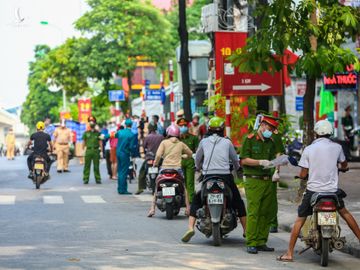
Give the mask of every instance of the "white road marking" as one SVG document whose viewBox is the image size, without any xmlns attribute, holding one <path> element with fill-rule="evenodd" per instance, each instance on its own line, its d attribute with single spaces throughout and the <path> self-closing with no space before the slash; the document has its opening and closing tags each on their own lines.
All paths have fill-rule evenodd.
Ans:
<svg viewBox="0 0 360 270">
<path fill-rule="evenodd" d="M 94 196 L 81 196 L 82 200 L 86 203 L 106 203 L 106 201 L 100 196 L 96 195 Z"/>
<path fill-rule="evenodd" d="M 12 195 L 0 195 L 0 205 L 8 205 L 15 204 L 15 200 L 16 196 Z"/>
<path fill-rule="evenodd" d="M 64 201 L 62 196 L 43 196 L 43 203 L 46 204 L 64 204 Z"/>
<path fill-rule="evenodd" d="M 133 195 L 134 197 L 140 201 L 145 202 L 151 202 L 153 200 L 153 196 L 149 194 L 141 194 L 139 195 Z"/>
</svg>

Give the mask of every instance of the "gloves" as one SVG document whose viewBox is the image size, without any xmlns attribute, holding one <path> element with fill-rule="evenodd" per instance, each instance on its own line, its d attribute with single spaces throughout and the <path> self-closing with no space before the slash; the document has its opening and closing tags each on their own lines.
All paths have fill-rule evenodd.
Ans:
<svg viewBox="0 0 360 270">
<path fill-rule="evenodd" d="M 259 165 L 265 167 L 269 167 L 271 164 L 272 163 L 268 160 L 259 160 Z"/>
<path fill-rule="evenodd" d="M 272 177 L 272 182 L 279 182 L 280 178 L 279 171 L 277 170 L 276 169 Z"/>
</svg>

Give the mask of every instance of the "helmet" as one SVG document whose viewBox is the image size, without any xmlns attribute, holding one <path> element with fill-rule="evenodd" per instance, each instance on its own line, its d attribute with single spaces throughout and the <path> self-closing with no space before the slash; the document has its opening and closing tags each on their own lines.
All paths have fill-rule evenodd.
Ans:
<svg viewBox="0 0 360 270">
<path fill-rule="evenodd" d="M 224 123 L 225 123 L 223 118 L 218 117 L 214 117 L 209 120 L 209 129 L 214 130 L 220 130 L 224 128 Z"/>
<path fill-rule="evenodd" d="M 173 124 L 171 125 L 167 128 L 166 132 L 168 136 L 177 137 L 181 136 L 180 135 L 180 131 L 179 127 Z"/>
<path fill-rule="evenodd" d="M 129 127 L 132 126 L 132 120 L 129 118 L 125 120 L 125 126 Z"/>
<path fill-rule="evenodd" d="M 188 125 L 188 121 L 184 118 L 179 118 L 176 123 L 177 123 L 178 127 L 179 126 L 187 125 L 186 126 Z"/>
<path fill-rule="evenodd" d="M 200 114 L 198 113 L 194 113 L 192 117 L 193 118 L 197 118 L 195 117 L 200 118 Z"/>
<path fill-rule="evenodd" d="M 333 133 L 333 128 L 331 123 L 327 120 L 320 120 L 315 124 L 314 131 L 317 135 L 321 136 L 328 135 L 332 135 Z"/>
<path fill-rule="evenodd" d="M 38 130 L 44 130 L 45 128 L 45 123 L 43 121 L 39 121 L 38 123 L 37 121 L 36 128 Z"/>
</svg>

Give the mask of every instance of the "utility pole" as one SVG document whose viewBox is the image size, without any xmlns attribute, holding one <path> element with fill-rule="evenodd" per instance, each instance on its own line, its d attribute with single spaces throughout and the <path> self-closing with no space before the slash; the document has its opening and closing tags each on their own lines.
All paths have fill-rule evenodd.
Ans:
<svg viewBox="0 0 360 270">
<path fill-rule="evenodd" d="M 186 22 L 186 0 L 179 0 L 179 26 L 178 31 L 180 39 L 180 58 L 181 74 L 182 80 L 183 102 L 183 107 L 186 119 L 191 120 L 192 113 L 191 112 L 191 98 L 190 93 L 189 70 L 189 63 L 188 40 L 188 34 Z"/>
</svg>

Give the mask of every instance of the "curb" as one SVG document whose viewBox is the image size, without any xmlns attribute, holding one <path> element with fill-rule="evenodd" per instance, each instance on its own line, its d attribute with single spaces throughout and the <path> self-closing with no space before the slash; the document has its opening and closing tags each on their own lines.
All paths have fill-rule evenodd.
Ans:
<svg viewBox="0 0 360 270">
<path fill-rule="evenodd" d="M 357 258 L 360 258 L 360 245 L 355 243 L 356 242 L 347 242 L 342 250 L 339 250 L 339 251 L 353 256 Z M 290 233 L 292 229 L 292 224 L 280 224 L 279 223 L 278 228 L 286 232 L 288 232 Z M 348 235 L 344 237 L 349 237 L 349 235 Z"/>
</svg>

